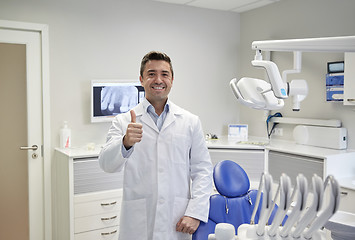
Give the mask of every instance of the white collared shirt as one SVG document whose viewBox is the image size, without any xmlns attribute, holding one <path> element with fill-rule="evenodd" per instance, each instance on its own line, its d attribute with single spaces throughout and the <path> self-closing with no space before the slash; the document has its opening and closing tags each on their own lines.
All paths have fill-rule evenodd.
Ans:
<svg viewBox="0 0 355 240">
<path fill-rule="evenodd" d="M 155 109 L 153 105 L 149 103 L 149 101 L 145 99 L 145 100 L 148 104 L 147 106 L 146 103 L 143 103 L 143 106 L 145 110 L 150 116 L 156 125 L 159 130 L 160 131 L 163 125 L 168 112 L 169 112 L 169 104 L 168 102 L 165 104 L 163 112 L 159 115 L 155 112 Z"/>
</svg>

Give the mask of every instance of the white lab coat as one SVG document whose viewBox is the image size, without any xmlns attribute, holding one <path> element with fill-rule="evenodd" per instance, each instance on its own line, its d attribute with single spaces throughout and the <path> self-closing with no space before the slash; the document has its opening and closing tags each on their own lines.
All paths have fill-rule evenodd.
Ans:
<svg viewBox="0 0 355 240">
<path fill-rule="evenodd" d="M 209 197 L 212 191 L 212 166 L 208 150 L 206 146 L 200 121 L 198 117 L 169 102 L 169 111 L 160 132 L 149 115 L 144 109 L 141 103 L 134 108 L 137 117 L 136 121 L 143 124 L 143 136 L 141 142 L 135 144 L 131 155 L 127 159 L 123 158 L 121 150 L 123 137 L 131 118 L 129 112 L 115 117 L 107 137 L 107 142 L 101 152 L 99 159 L 101 168 L 107 172 L 115 172 L 120 171 L 124 168 L 123 199 L 121 210 L 120 227 L 120 240 L 181 240 L 190 239 L 192 235 L 176 232 L 176 224 L 182 216 L 190 216 L 207 223 L 209 210 Z"/>
</svg>

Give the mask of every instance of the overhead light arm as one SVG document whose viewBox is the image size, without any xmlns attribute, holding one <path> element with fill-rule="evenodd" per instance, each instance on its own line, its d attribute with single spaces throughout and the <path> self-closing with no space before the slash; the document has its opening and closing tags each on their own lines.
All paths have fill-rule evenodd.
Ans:
<svg viewBox="0 0 355 240">
<path fill-rule="evenodd" d="M 343 36 L 341 37 L 335 37 L 313 38 L 296 39 L 282 40 L 277 40 L 255 41 L 252 42 L 252 50 L 271 51 L 284 51 L 291 52 L 295 51 L 308 52 L 355 52 L 355 36 Z"/>
</svg>

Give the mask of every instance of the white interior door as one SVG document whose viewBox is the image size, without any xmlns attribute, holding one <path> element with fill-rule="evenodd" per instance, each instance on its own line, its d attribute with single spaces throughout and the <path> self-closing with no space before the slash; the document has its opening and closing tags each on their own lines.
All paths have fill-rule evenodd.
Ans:
<svg viewBox="0 0 355 240">
<path fill-rule="evenodd" d="M 5 29 L 0 27 L 0 104 L 1 108 L 0 127 L 1 136 L 0 141 L 0 192 L 0 239 L 11 239 L 45 240 L 45 213 L 44 178 L 43 137 L 42 77 L 41 37 L 39 32 Z M 20 147 L 30 147 L 38 146 L 28 150 L 20 150 Z"/>
</svg>

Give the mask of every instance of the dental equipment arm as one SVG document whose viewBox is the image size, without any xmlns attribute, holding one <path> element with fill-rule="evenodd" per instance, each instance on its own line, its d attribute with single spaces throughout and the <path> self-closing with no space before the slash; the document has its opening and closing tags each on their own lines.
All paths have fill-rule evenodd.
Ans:
<svg viewBox="0 0 355 240">
<path fill-rule="evenodd" d="M 340 37 L 335 37 L 313 38 L 296 39 L 280 40 L 276 40 L 256 41 L 252 42 L 252 50 L 273 51 L 290 51 L 313 52 L 355 52 L 355 36 L 342 36 Z"/>
<path fill-rule="evenodd" d="M 261 55 L 256 54 L 256 60 L 252 60 L 252 65 L 256 67 L 261 67 L 265 69 L 269 79 L 270 83 L 260 79 L 250 78 L 245 77 L 239 80 L 233 79 L 230 81 L 230 85 L 234 94 L 242 104 L 256 109 L 275 110 L 282 108 L 284 105 L 283 99 L 293 96 L 293 111 L 299 111 L 300 107 L 300 102 L 305 99 L 305 98 L 308 93 L 308 88 L 306 80 L 292 80 L 290 84 L 282 80 L 280 73 L 276 64 L 270 61 L 261 60 Z"/>
<path fill-rule="evenodd" d="M 280 194 L 280 204 L 274 216 L 271 226 L 267 226 L 266 223 L 272 210 L 277 197 L 271 203 L 271 190 L 272 176 L 267 173 L 263 173 L 260 180 L 259 187 L 251 219 L 250 224 L 243 224 L 238 227 L 238 240 L 325 240 L 327 234 L 321 229 L 332 215 L 338 210 L 340 197 L 340 190 L 338 182 L 332 176 L 328 176 L 324 182 L 320 177 L 314 174 L 312 180 L 313 201 L 309 208 L 306 203 L 308 194 L 308 185 L 306 177 L 300 173 L 297 177 L 295 186 L 290 196 L 291 187 L 290 189 L 291 182 L 285 173 L 280 178 L 280 183 L 276 195 Z M 285 209 L 287 212 L 293 199 L 296 203 L 283 226 L 280 225 Z M 263 193 L 263 201 L 260 211 L 259 223 L 255 225 L 254 220 L 261 198 L 262 191 Z M 330 197 L 323 197 L 324 193 L 330 193 Z M 329 201 L 324 207 L 322 203 L 325 200 Z"/>
<path fill-rule="evenodd" d="M 265 91 L 264 86 L 266 82 L 263 80 L 250 78 L 243 78 L 237 82 L 235 79 L 231 80 L 230 85 L 239 102 L 247 106 L 257 109 L 273 110 L 282 108 L 284 104 L 282 100 L 292 96 L 293 98 L 293 111 L 300 111 L 300 102 L 305 99 L 308 93 L 308 87 L 305 80 L 293 80 L 289 83 L 286 82 L 286 76 L 290 73 L 299 73 L 301 69 L 301 52 L 355 52 L 355 36 L 347 36 L 345 37 L 311 38 L 301 39 L 262 41 L 254 41 L 252 44 L 252 49 L 256 50 L 255 58 L 252 62 L 252 65 L 256 67 L 263 67 L 266 71 L 270 82 L 271 90 Z M 262 60 L 261 51 L 283 51 L 294 52 L 294 69 L 284 71 L 281 78 L 280 73 L 276 64 L 270 61 Z M 262 97 L 263 102 L 259 101 L 255 102 L 248 96 L 259 95 Z M 244 93 L 237 95 L 239 86 L 240 85 L 245 87 Z M 251 84 L 243 83 L 239 84 L 240 81 L 252 81 L 254 82 Z"/>
<path fill-rule="evenodd" d="M 308 94 L 308 86 L 306 81 L 301 79 L 296 79 L 298 80 L 292 80 L 289 84 L 288 82 L 289 92 L 289 96 L 292 96 L 293 98 L 293 108 L 292 106 L 293 111 L 299 111 L 300 109 L 300 102 L 304 100 Z"/>
<path fill-rule="evenodd" d="M 296 179 L 296 185 L 292 194 L 291 200 L 297 194 L 296 204 L 293 208 L 285 224 L 280 232 L 280 236 L 284 238 L 286 238 L 288 235 L 295 222 L 299 219 L 299 217 L 306 207 L 306 203 L 308 191 L 307 179 L 305 178 L 303 174 L 299 174 Z"/>
<path fill-rule="evenodd" d="M 291 181 L 289 177 L 285 174 L 282 174 L 280 178 L 279 189 L 275 195 L 274 204 L 275 205 L 278 192 L 280 193 L 280 203 L 279 205 L 276 213 L 271 226 L 268 232 L 268 235 L 273 238 L 276 234 L 278 229 L 286 215 L 287 211 L 291 204 Z"/>
<path fill-rule="evenodd" d="M 310 222 L 312 222 L 316 215 L 320 210 L 322 201 L 323 201 L 323 184 L 322 180 L 319 176 L 315 175 L 312 178 L 313 197 L 313 201 L 307 212 L 304 215 L 298 222 L 296 227 L 292 234 L 293 239 L 298 239 L 301 235 L 304 230 Z"/>
<path fill-rule="evenodd" d="M 282 108 L 284 105 L 284 101 L 275 97 L 271 89 L 271 85 L 265 81 L 260 79 L 250 78 L 242 78 L 238 82 L 236 78 L 235 78 L 230 81 L 230 85 L 233 92 L 235 96 L 242 104 L 255 109 L 261 109 L 276 110 Z"/>
<path fill-rule="evenodd" d="M 324 226 L 324 225 L 333 214 L 338 210 L 340 199 L 340 190 L 338 182 L 334 178 L 333 176 L 328 176 L 325 181 L 324 186 L 324 190 L 326 189 L 329 184 L 330 190 L 329 203 L 327 207 L 325 209 L 314 221 L 307 231 L 303 235 L 305 239 L 311 239 L 314 232 Z"/>
<path fill-rule="evenodd" d="M 256 230 L 256 234 L 259 236 L 263 236 L 265 231 L 265 226 L 268 220 L 269 213 L 272 209 L 272 184 L 273 180 L 271 175 L 267 173 L 263 173 L 261 176 L 261 181 L 260 179 L 259 187 L 256 200 L 252 214 L 250 224 L 254 224 L 254 221 L 257 210 L 259 206 L 261 195 L 261 190 L 263 190 L 263 199 L 258 224 Z"/>
<path fill-rule="evenodd" d="M 253 66 L 257 67 L 261 67 L 265 69 L 271 84 L 272 91 L 274 92 L 275 97 L 283 99 L 285 99 L 288 97 L 286 89 L 286 85 L 283 81 L 280 74 L 279 70 L 277 66 L 274 62 L 262 60 L 254 60 L 251 62 Z"/>
</svg>

